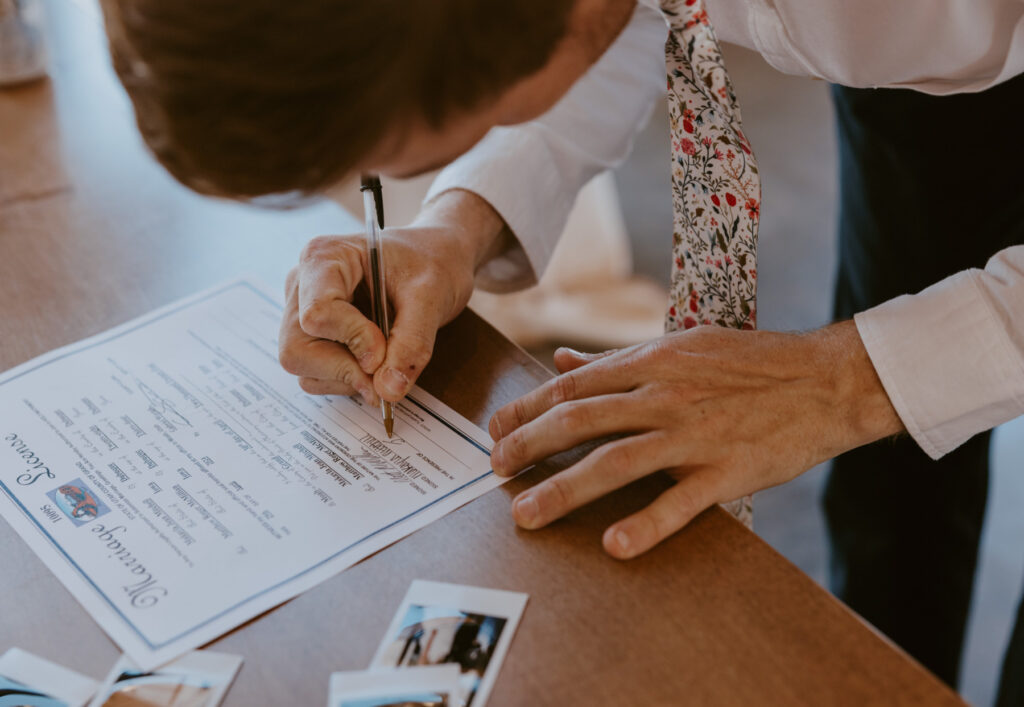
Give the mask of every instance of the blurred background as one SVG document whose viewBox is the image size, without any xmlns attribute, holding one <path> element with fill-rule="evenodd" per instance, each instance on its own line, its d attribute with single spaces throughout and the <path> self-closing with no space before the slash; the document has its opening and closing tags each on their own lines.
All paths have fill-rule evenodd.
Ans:
<svg viewBox="0 0 1024 707">
<path fill-rule="evenodd" d="M 202 199 L 177 185 L 151 160 L 138 159 L 142 149 L 128 102 L 110 70 L 95 0 L 49 0 L 45 4 L 51 81 L 0 91 L 0 125 L 18 125 L 17 111 L 30 107 L 46 118 L 16 136 L 0 134 L 0 205 L 45 201 L 81 183 L 80 204 L 88 204 L 90 194 L 117 193 L 130 202 L 133 191 L 152 190 L 167 204 L 160 212 L 131 216 L 159 226 L 167 241 L 157 246 L 168 270 L 186 265 L 208 284 L 251 272 L 278 289 L 304 242 L 314 235 L 359 231 L 359 202 L 352 188 L 341 188 L 335 197 L 350 213 L 329 202 L 286 214 Z M 562 344 L 593 350 L 633 344 L 658 335 L 667 296 L 672 228 L 667 114 L 661 107 L 637 141 L 632 156 L 621 168 L 594 181 L 580 199 L 552 267 L 537 289 L 510 296 L 477 295 L 472 306 L 551 368 L 551 353 Z M 759 262 L 759 324 L 762 329 L 805 330 L 830 321 L 836 230 L 836 151 L 827 86 L 821 82 L 779 74 L 752 52 L 727 46 L 726 58 L 742 105 L 745 129 L 757 152 L 763 183 Z M 978 705 L 990 705 L 1024 575 L 1024 472 L 1024 422 L 1023 418 L 1003 427 L 995 433 L 994 472 L 961 686 L 965 698 Z M 755 532 L 819 583 L 827 587 L 827 556 L 819 500 L 824 474 L 819 467 L 787 485 L 756 496 Z M 395 226 L 412 217 L 430 178 L 388 185 L 389 222 Z M 56 302 L 74 296 L 94 332 L 115 325 L 101 308 L 90 309 L 90 293 L 59 293 L 60 283 L 54 283 Z M 140 313 L 190 292 L 178 291 L 178 279 L 154 276 L 152 301 L 131 303 Z M 212 246 L 205 236 L 229 224 L 239 233 L 232 247 Z M 13 43 L 0 26 L 0 68 Z M 74 219 L 100 218 L 84 208 Z M 103 268 L 101 263 L 79 262 L 74 266 Z M 14 241 L 0 244 L 0 249 L 22 247 Z M 59 145 L 48 136 L 59 133 Z"/>
</svg>

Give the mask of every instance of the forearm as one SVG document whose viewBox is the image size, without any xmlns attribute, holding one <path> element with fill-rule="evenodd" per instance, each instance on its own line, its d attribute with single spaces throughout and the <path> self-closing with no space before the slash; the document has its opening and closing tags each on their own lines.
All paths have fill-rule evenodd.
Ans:
<svg viewBox="0 0 1024 707">
<path fill-rule="evenodd" d="M 428 202 L 412 224 L 416 227 L 434 228 L 454 234 L 472 264 L 474 274 L 485 264 L 508 249 L 515 239 L 510 229 L 497 211 L 484 199 L 473 192 L 462 189 L 453 189 L 440 194 Z"/>
<path fill-rule="evenodd" d="M 477 286 L 493 292 L 513 291 L 535 284 L 546 268 L 580 189 L 595 175 L 618 165 L 629 153 L 634 135 L 645 125 L 652 109 L 664 93 L 664 42 L 668 31 L 661 14 L 648 6 L 638 6 L 632 21 L 606 53 L 547 114 L 525 124 L 494 127 L 477 145 L 440 173 L 428 193 L 428 203 L 449 190 L 461 189 L 476 193 L 499 213 L 515 237 L 492 263 L 480 271 Z"/>
</svg>

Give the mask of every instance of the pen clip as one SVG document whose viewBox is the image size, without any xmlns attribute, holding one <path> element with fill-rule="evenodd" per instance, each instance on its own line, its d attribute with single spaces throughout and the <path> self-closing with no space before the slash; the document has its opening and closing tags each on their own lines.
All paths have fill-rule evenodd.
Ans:
<svg viewBox="0 0 1024 707">
<path fill-rule="evenodd" d="M 373 200 L 377 221 L 377 226 L 380 230 L 384 228 L 384 217 L 382 191 L 382 185 L 378 176 L 374 175 L 361 175 L 360 192 L 370 191 L 373 196 Z"/>
</svg>

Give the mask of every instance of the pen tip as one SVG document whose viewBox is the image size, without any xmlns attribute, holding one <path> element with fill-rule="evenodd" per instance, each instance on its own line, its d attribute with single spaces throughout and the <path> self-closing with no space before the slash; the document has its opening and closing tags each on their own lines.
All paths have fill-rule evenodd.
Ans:
<svg viewBox="0 0 1024 707">
<path fill-rule="evenodd" d="M 385 420 L 385 427 L 386 433 L 389 439 L 391 439 L 393 435 L 393 426 L 394 428 L 393 418 L 389 418 Z"/>
</svg>

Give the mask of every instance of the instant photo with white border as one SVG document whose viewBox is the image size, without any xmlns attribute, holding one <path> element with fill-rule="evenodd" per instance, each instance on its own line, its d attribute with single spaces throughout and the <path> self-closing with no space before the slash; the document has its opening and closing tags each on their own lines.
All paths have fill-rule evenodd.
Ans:
<svg viewBox="0 0 1024 707">
<path fill-rule="evenodd" d="M 384 707 L 394 705 L 441 707 L 455 707 L 458 700 L 460 666 L 454 663 L 440 665 L 403 668 L 399 669 L 340 672 L 331 674 L 328 707 Z"/>
<path fill-rule="evenodd" d="M 123 655 L 110 671 L 89 707 L 104 707 L 111 698 L 119 694 L 130 695 L 142 703 L 166 705 L 200 705 L 204 707 L 215 707 L 220 703 L 231 684 L 243 660 L 241 656 L 208 651 L 194 651 L 151 671 L 141 670 L 127 655 Z"/>
<path fill-rule="evenodd" d="M 483 707 L 493 686 L 527 602 L 528 594 L 419 580 L 414 580 L 395 615 L 371 664 L 371 668 L 401 668 L 411 666 L 454 663 L 460 666 L 460 699 L 456 706 Z"/>
<path fill-rule="evenodd" d="M 15 704 L 28 706 L 65 704 L 69 707 L 81 707 L 96 691 L 98 683 L 94 680 L 69 669 L 18 648 L 10 648 L 0 659 L 0 690 L 8 689 Z M 24 687 L 28 692 L 21 694 L 15 691 Z M 13 685 L 5 685 L 9 680 Z"/>
</svg>

